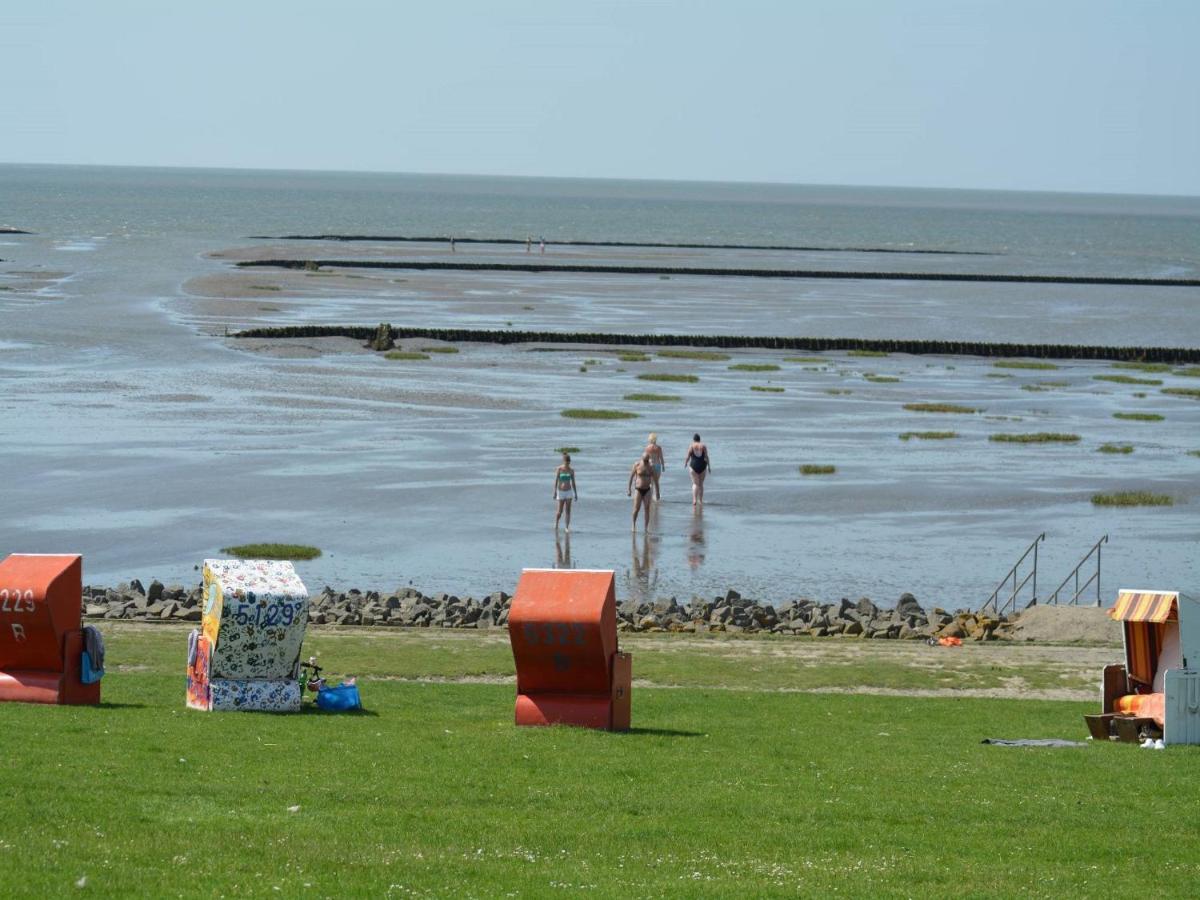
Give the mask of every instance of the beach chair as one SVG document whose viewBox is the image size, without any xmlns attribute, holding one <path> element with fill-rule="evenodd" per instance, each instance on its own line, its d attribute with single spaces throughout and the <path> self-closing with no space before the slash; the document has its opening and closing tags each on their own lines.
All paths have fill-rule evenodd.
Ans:
<svg viewBox="0 0 1200 900">
<path fill-rule="evenodd" d="M 81 628 L 82 560 L 78 555 L 14 554 L 0 562 L 0 700 L 51 704 L 94 705 L 100 703 L 100 682 L 98 678 L 91 683 L 84 682 L 84 637 Z"/>
<path fill-rule="evenodd" d="M 290 562 L 262 560 L 208 560 L 203 563 L 203 609 L 201 626 L 189 635 L 186 699 L 187 707 L 207 711 L 259 711 L 292 712 L 300 710 L 299 660 L 308 617 L 308 593 Z"/>
<path fill-rule="evenodd" d="M 1165 744 L 1200 744 L 1200 601 L 1175 591 L 1121 590 L 1108 615 L 1122 624 L 1125 661 L 1104 668 L 1101 686 L 1101 713 L 1084 717 L 1093 738 L 1136 741 L 1161 735 Z"/>
<path fill-rule="evenodd" d="M 522 573 L 509 609 L 508 625 L 517 676 L 515 723 L 521 726 L 563 724 L 618 731 L 629 730 L 631 715 L 632 656 L 618 650 L 614 577 L 613 571 L 525 569 Z"/>
</svg>

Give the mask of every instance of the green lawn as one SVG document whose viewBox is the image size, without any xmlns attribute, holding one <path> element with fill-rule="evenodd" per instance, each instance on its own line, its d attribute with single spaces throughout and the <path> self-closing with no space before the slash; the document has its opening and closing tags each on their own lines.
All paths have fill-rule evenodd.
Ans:
<svg viewBox="0 0 1200 900">
<path fill-rule="evenodd" d="M 503 635 L 442 635 L 426 632 L 313 632 L 305 647 L 333 666 L 361 667 L 366 714 L 202 714 L 182 708 L 182 628 L 107 628 L 111 670 L 100 709 L 1 705 L 0 881 L 6 897 L 47 897 L 84 892 L 101 896 L 787 896 L 1136 895 L 1150 883 L 1155 896 L 1189 896 L 1200 873 L 1200 833 L 1179 803 L 1200 790 L 1200 753 L 1186 748 L 1159 753 L 1110 744 L 1058 751 L 982 747 L 982 737 L 1083 737 L 1081 715 L 1095 703 L 793 692 L 829 675 L 811 660 L 844 658 L 857 668 L 831 677 L 845 686 L 890 665 L 893 680 L 940 685 L 975 674 L 1011 677 L 1014 647 L 979 646 L 950 650 L 896 642 L 696 639 L 653 636 L 622 641 L 634 654 L 634 676 L 686 689 L 634 687 L 634 732 L 610 734 L 571 729 L 518 729 L 512 725 L 513 685 L 398 681 L 395 676 L 508 674 L 512 664 Z M 1134 783 L 1136 814 L 1115 815 Z M 712 667 L 719 658 L 733 659 L 717 688 Z M 796 654 L 808 663 L 786 667 L 780 659 Z"/>
</svg>

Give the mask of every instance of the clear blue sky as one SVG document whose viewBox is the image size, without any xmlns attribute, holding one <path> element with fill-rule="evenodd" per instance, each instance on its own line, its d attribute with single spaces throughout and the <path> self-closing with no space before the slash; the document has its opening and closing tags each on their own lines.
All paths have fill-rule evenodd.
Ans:
<svg viewBox="0 0 1200 900">
<path fill-rule="evenodd" d="M 449 2 L 218 0 L 2 1 L 0 18 L 0 162 L 329 169 L 1200 194 L 1200 0 L 928 0 L 810 0 L 695 2 L 453 0 Z"/>
</svg>

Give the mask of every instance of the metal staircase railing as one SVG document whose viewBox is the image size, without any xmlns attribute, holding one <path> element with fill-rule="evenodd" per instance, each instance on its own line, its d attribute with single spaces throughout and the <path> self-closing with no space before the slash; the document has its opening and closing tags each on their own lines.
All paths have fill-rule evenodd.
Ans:
<svg viewBox="0 0 1200 900">
<path fill-rule="evenodd" d="M 1096 607 L 1102 606 L 1100 577 L 1101 571 L 1101 545 L 1109 541 L 1109 537 L 1106 533 L 1100 540 L 1096 542 L 1075 568 L 1063 581 L 1053 593 L 1049 595 L 1045 603 L 1053 605 L 1058 605 L 1060 594 L 1070 581 L 1074 578 L 1074 591 L 1066 605 L 1077 605 L 1080 596 L 1094 581 L 1096 586 Z M 1081 588 L 1079 583 L 1080 569 L 1095 555 L 1095 572 L 1084 583 Z"/>
<path fill-rule="evenodd" d="M 1011 608 L 1015 608 L 1018 596 L 1027 583 L 1032 582 L 1032 602 L 1037 601 L 1037 586 L 1038 546 L 1046 537 L 1044 531 L 1033 541 L 1002 580 L 991 596 L 980 608 L 979 612 L 984 612 L 991 606 L 996 615 L 1001 615 Z M 1024 577 L 1018 580 L 1019 568 L 1031 554 L 1033 555 L 1032 568 Z M 1014 587 L 1001 604 L 1000 596 L 1010 581 Z"/>
</svg>

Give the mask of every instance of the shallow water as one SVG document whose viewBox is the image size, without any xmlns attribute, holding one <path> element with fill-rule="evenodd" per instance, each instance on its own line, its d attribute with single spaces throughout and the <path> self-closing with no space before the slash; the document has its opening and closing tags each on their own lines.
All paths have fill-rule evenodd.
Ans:
<svg viewBox="0 0 1200 900">
<path fill-rule="evenodd" d="M 726 362 L 623 363 L 594 347 L 554 353 L 475 345 L 423 362 L 386 362 L 346 341 L 297 342 L 287 347 L 224 340 L 224 330 L 257 323 L 338 322 L 594 330 L 902 337 L 1192 346 L 1200 345 L 1200 289 L 760 281 L 404 272 L 354 278 L 268 270 L 235 271 L 210 255 L 231 248 L 250 256 L 262 249 L 248 234 L 359 230 L 520 235 L 535 220 L 564 237 L 802 242 L 819 235 L 827 245 L 919 245 L 1000 251 L 985 262 L 997 269 L 1196 276 L 1200 226 L 1194 201 L 1137 201 L 1133 216 L 1088 200 L 990 195 L 973 207 L 960 195 L 865 192 L 810 197 L 788 188 L 784 204 L 760 188 L 612 185 L 525 185 L 320 175 L 0 168 L 0 219 L 40 234 L 12 237 L 0 256 L 0 453 L 5 476 L 0 551 L 84 552 L 86 580 L 193 580 L 195 563 L 234 542 L 278 539 L 318 544 L 326 555 L 298 567 L 308 584 L 478 592 L 511 587 L 521 566 L 568 565 L 617 569 L 621 596 L 708 595 L 729 587 L 771 598 L 869 595 L 887 603 L 907 589 L 927 603 L 981 603 L 1031 539 L 1045 530 L 1039 593 L 1053 587 L 1105 532 L 1103 587 L 1196 587 L 1196 520 L 1200 403 L 1139 386 L 1093 381 L 1106 365 L 1065 362 L 1058 371 L 999 370 L 983 359 L 825 355 L 819 367 L 781 361 L 785 354 L 739 353 L 732 362 L 778 363 L 780 372 L 733 372 Z M 664 498 L 649 536 L 630 536 L 625 476 L 648 431 L 658 431 L 668 454 Z M 581 495 L 570 540 L 552 530 L 553 447 L 575 445 Z M 680 463 L 692 430 L 702 431 L 715 459 L 703 516 L 693 516 Z M 1173 495 L 1174 507 L 1114 511 L 1091 506 L 1094 491 L 1145 488 Z M 789 254 L 805 264 L 896 270 L 895 254 Z M 1082 436 L 1077 445 L 1008 446 L 986 440 L 996 431 L 1066 431 Z M 578 423 L 558 415 L 567 406 L 636 409 L 641 419 Z M 964 417 L 903 410 L 908 401 L 962 402 L 985 411 Z M 913 257 L 904 266 L 984 270 L 984 257 Z M 571 250 L 617 262 L 684 251 Z M 696 385 L 638 381 L 642 371 L 697 373 Z M 957 430 L 954 441 L 899 441 L 903 430 Z M 722 265 L 745 263 L 750 251 L 686 251 Z M 379 247 L 389 255 L 442 257 L 445 246 Z M 459 249 L 460 258 L 524 255 L 523 247 Z M 636 391 L 680 395 L 680 403 L 645 404 L 621 399 Z M 1116 410 L 1161 412 L 1163 423 L 1114 421 Z M 373 252 L 364 245 L 319 245 L 323 257 Z M 802 462 L 835 463 L 835 476 L 799 476 Z M 1105 440 L 1135 444 L 1128 457 L 1096 453 Z M 1165 385 L 1197 386 L 1199 379 L 1165 375 Z M 900 377 L 898 384 L 865 381 L 866 372 Z M 1034 392 L 1020 388 L 1049 380 L 1067 385 Z M 750 392 L 768 383 L 783 393 Z"/>
</svg>

